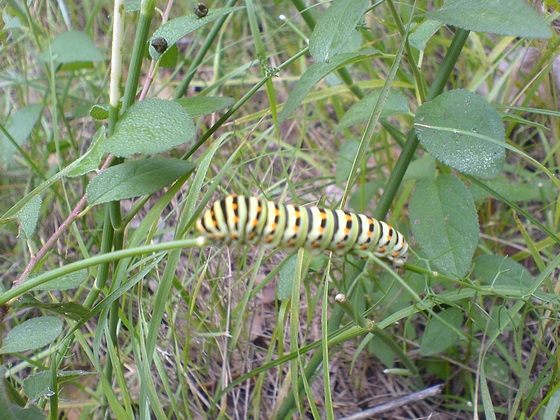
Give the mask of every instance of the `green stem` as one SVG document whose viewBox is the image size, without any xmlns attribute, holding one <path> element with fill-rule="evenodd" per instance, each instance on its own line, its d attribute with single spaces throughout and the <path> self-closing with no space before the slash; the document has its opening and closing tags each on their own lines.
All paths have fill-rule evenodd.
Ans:
<svg viewBox="0 0 560 420">
<path fill-rule="evenodd" d="M 8 290 L 0 295 L 0 306 L 1 306 L 21 296 L 32 289 L 49 281 L 79 270 L 99 265 L 104 263 L 118 260 L 129 257 L 132 257 L 176 249 L 196 246 L 199 247 L 206 245 L 206 241 L 204 237 L 193 238 L 131 248 L 127 248 L 105 254 L 96 255 L 87 259 L 68 264 L 27 280 L 18 286 Z"/>
<path fill-rule="evenodd" d="M 405 173 L 417 149 L 419 142 L 414 131 L 412 129 L 388 181 L 383 194 L 374 212 L 374 217 L 381 220 L 385 219 L 387 213 L 401 184 Z M 436 76 L 427 96 L 427 101 L 431 100 L 443 92 L 445 85 L 449 79 L 459 55 L 468 37 L 469 32 L 459 28 Z"/>
<path fill-rule="evenodd" d="M 413 73 L 416 87 L 418 91 L 419 96 L 422 101 L 426 98 L 425 85 L 419 69 L 415 59 L 412 49 L 408 40 L 408 33 L 395 7 L 393 0 L 387 0 L 387 4 L 392 15 L 394 21 L 401 36 L 402 37 L 406 37 L 405 42 L 405 49 L 407 57 L 410 63 L 410 67 Z"/>
<path fill-rule="evenodd" d="M 124 113 L 135 101 L 138 83 L 142 69 L 142 63 L 146 46 L 155 4 L 155 0 L 142 0 L 140 15 L 137 27 L 129 70 L 129 74 L 127 80 L 121 113 Z"/>
<path fill-rule="evenodd" d="M 370 331 L 374 330 L 374 322 L 364 317 L 361 313 L 357 311 L 355 307 L 348 299 L 345 295 L 340 293 L 336 295 L 335 300 L 340 306 L 345 313 L 358 325 L 365 330 Z"/>
</svg>

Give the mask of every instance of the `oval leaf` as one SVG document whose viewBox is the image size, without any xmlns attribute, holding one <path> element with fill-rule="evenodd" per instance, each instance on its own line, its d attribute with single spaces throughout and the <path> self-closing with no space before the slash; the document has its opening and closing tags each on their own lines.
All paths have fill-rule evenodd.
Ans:
<svg viewBox="0 0 560 420">
<path fill-rule="evenodd" d="M 17 145 L 21 146 L 25 144 L 29 138 L 35 125 L 38 122 L 43 110 L 43 104 L 34 104 L 23 108 L 13 113 L 7 125 L 6 130 Z M 3 132 L 0 132 L 0 162 L 6 165 L 10 165 L 14 163 L 13 157 L 17 150 L 12 141 L 7 138 Z"/>
<path fill-rule="evenodd" d="M 425 333 L 421 341 L 420 354 L 424 356 L 430 356 L 444 351 L 458 342 L 460 337 L 457 332 L 462 324 L 463 318 L 462 312 L 455 307 L 451 307 L 438 313 L 438 317 L 431 317 L 426 324 Z M 455 331 L 450 327 L 455 327 Z"/>
<path fill-rule="evenodd" d="M 285 261 L 279 271 L 279 278 L 278 282 L 276 295 L 278 300 L 282 301 L 287 299 L 291 297 L 293 288 L 294 279 L 297 262 L 298 253 L 294 253 L 286 257 Z"/>
<path fill-rule="evenodd" d="M 21 227 L 21 232 L 28 240 L 32 236 L 35 230 L 39 215 L 42 202 L 41 196 L 37 195 L 32 198 L 21 208 L 16 215 Z"/>
<path fill-rule="evenodd" d="M 180 160 L 165 158 L 153 158 L 127 162 L 107 169 L 91 180 L 87 190 L 87 196 L 88 204 L 92 206 L 107 202 L 131 198 L 153 193 L 165 187 L 195 168 L 192 163 Z"/>
<path fill-rule="evenodd" d="M 426 47 L 427 43 L 430 39 L 443 25 L 442 23 L 429 19 L 427 19 L 422 22 L 414 27 L 414 31 L 409 35 L 409 39 L 410 45 L 420 51 L 424 51 Z"/>
<path fill-rule="evenodd" d="M 438 96 L 432 101 L 424 103 L 418 110 L 414 123 L 415 131 L 421 143 L 427 151 L 441 161 L 463 173 L 486 179 L 496 178 L 502 170 L 505 159 L 505 148 L 500 144 L 505 142 L 505 133 L 503 123 L 498 113 L 480 95 L 464 90 L 454 90 Z M 478 136 L 484 136 L 493 140 L 483 140 Z M 466 133 L 475 133 L 472 136 Z"/>
<path fill-rule="evenodd" d="M 412 195 L 409 208 L 412 232 L 425 257 L 432 259 L 431 263 L 433 268 L 447 274 L 455 275 L 460 277 L 466 274 L 478 242 L 479 232 L 478 219 L 476 209 L 468 188 L 458 179 L 452 175 L 440 175 L 436 180 L 427 180 L 418 186 Z"/>
<path fill-rule="evenodd" d="M 21 352 L 34 349 L 45 346 L 57 338 L 62 333 L 62 322 L 57 318 L 50 316 L 41 317 L 30 319 L 15 327 L 6 335 L 2 348 L 0 348 L 0 353 L 4 354 L 7 353 Z"/>
<path fill-rule="evenodd" d="M 210 9 L 206 17 L 200 18 L 194 14 L 190 14 L 182 17 L 170 20 L 156 30 L 149 41 L 149 52 L 151 57 L 155 60 L 159 59 L 162 54 L 157 51 L 152 45 L 152 41 L 156 38 L 163 38 L 167 43 L 167 49 L 170 49 L 180 39 L 189 33 L 229 13 L 243 9 L 243 7 L 232 7 L 228 8 L 224 8 Z"/>
<path fill-rule="evenodd" d="M 41 371 L 26 377 L 23 381 L 23 392 L 32 403 L 42 397 L 47 397 L 53 395 L 52 386 L 52 371 Z M 73 371 L 59 371 L 57 374 L 57 382 L 61 383 L 87 376 L 93 375 L 97 374 L 94 372 L 90 372 L 79 370 L 75 370 Z"/>
<path fill-rule="evenodd" d="M 536 38 L 550 38 L 553 34 L 550 28 L 532 8 L 524 0 L 446 0 L 444 6 L 438 10 L 423 15 L 446 24 L 469 30 L 494 33 L 519 37 Z"/>
<path fill-rule="evenodd" d="M 336 162 L 336 171 L 335 180 L 338 185 L 344 185 L 348 179 L 354 160 L 359 149 L 360 143 L 357 139 L 348 139 L 341 147 Z"/>
<path fill-rule="evenodd" d="M 338 53 L 346 44 L 354 31 L 358 22 L 362 17 L 369 5 L 369 0 L 335 0 L 329 8 L 323 13 L 311 35 L 309 45 L 309 50 L 313 57 L 319 62 L 325 62 L 329 60 Z"/>
<path fill-rule="evenodd" d="M 339 54 L 334 57 L 327 63 L 315 63 L 309 67 L 295 85 L 279 116 L 279 122 L 283 121 L 291 115 L 300 104 L 313 86 L 332 71 L 373 55 L 381 53 L 377 50 L 373 49 L 368 49 L 363 51 Z"/>
<path fill-rule="evenodd" d="M 105 153 L 102 146 L 103 143 L 106 139 L 106 130 L 104 126 L 101 126 L 94 136 L 93 140 L 86 153 L 64 169 L 65 174 L 63 175 L 70 177 L 77 177 L 98 169 L 99 165 L 104 154 Z"/>
<path fill-rule="evenodd" d="M 532 284 L 534 279 L 525 267 L 515 261 L 503 256 L 491 255 L 483 255 L 474 259 L 474 270 L 475 278 L 482 284 L 497 286 L 511 286 L 520 288 L 522 290 L 528 289 Z"/>
<path fill-rule="evenodd" d="M 89 273 L 88 269 L 83 269 L 75 272 L 69 273 L 35 287 L 30 290 L 67 290 L 78 287 L 81 284 L 87 279 Z"/>
<path fill-rule="evenodd" d="M 339 131 L 343 129 L 359 123 L 365 122 L 369 120 L 374 109 L 378 101 L 379 101 L 380 91 L 376 91 L 366 96 L 358 102 L 356 103 L 344 114 L 336 128 Z M 390 90 L 381 113 L 381 117 L 387 117 L 409 113 L 408 99 L 402 92 L 395 90 Z"/>
<path fill-rule="evenodd" d="M 104 57 L 87 33 L 76 31 L 70 31 L 60 35 L 51 42 L 49 49 L 39 55 L 39 58 L 44 61 L 50 62 L 51 60 L 56 63 L 65 65 L 60 69 L 71 69 L 73 70 L 85 67 L 91 67 L 91 63 L 96 62 L 103 61 Z"/>
<path fill-rule="evenodd" d="M 156 98 L 151 98 L 139 102 L 130 108 L 118 122 L 112 135 L 103 144 L 104 150 L 122 158 L 137 153 L 141 153 L 150 155 L 166 151 L 193 139 L 196 133 L 195 127 L 191 118 L 180 105 L 173 101 L 169 101 Z"/>
</svg>

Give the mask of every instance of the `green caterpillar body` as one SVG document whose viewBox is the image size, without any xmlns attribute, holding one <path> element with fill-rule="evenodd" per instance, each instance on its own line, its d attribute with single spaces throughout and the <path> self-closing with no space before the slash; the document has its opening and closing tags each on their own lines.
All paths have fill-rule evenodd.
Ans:
<svg viewBox="0 0 560 420">
<path fill-rule="evenodd" d="M 370 252 L 376 256 L 390 260 L 395 267 L 402 267 L 407 260 L 408 244 L 403 235 L 386 223 L 361 214 L 356 214 L 338 210 L 330 210 L 317 207 L 302 207 L 290 204 L 279 205 L 266 200 L 253 197 L 230 195 L 224 199 L 214 202 L 209 210 L 197 221 L 197 229 L 210 243 L 259 245 L 269 248 L 280 247 L 291 253 L 302 247 L 316 255 L 325 250 L 330 250 L 339 255 L 360 251 Z"/>
</svg>

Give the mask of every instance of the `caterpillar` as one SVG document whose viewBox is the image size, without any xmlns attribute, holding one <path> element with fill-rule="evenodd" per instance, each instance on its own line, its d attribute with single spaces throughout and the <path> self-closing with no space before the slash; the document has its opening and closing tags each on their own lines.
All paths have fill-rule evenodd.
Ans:
<svg viewBox="0 0 560 420">
<path fill-rule="evenodd" d="M 340 210 L 330 210 L 317 207 L 302 207 L 291 204 L 279 205 L 269 201 L 253 197 L 230 195 L 224 199 L 214 202 L 210 208 L 197 222 L 197 229 L 206 238 L 206 242 L 218 244 L 235 244 L 259 245 L 269 248 L 280 247 L 291 253 L 302 247 L 316 255 L 325 250 L 329 250 L 338 255 L 360 251 L 370 252 L 376 256 L 390 260 L 395 267 L 402 267 L 407 259 L 408 245 L 403 235 L 386 223 L 361 214 L 355 214 Z"/>
</svg>

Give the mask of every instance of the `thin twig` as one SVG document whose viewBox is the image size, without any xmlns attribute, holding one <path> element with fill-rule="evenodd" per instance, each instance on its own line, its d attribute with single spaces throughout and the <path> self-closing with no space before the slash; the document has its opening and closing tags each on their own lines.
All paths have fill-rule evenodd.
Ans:
<svg viewBox="0 0 560 420">
<path fill-rule="evenodd" d="M 382 404 L 352 415 L 339 419 L 340 420 L 358 420 L 370 418 L 375 415 L 398 408 L 402 406 L 406 405 L 432 397 L 441 393 L 441 392 L 445 384 L 439 384 L 424 390 L 412 393 L 387 403 Z"/>
</svg>

